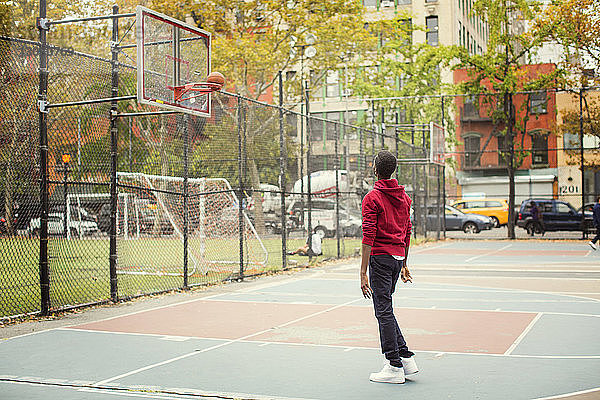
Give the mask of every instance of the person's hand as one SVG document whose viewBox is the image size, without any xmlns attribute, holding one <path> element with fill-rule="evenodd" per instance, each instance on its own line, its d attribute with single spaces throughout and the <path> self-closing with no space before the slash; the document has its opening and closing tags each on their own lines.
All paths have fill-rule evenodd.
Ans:
<svg viewBox="0 0 600 400">
<path fill-rule="evenodd" d="M 403 265 L 400 276 L 402 281 L 402 282 L 406 283 L 407 282 L 411 282 L 412 284 L 412 277 L 408 268 L 406 265 Z"/>
<path fill-rule="evenodd" d="M 366 273 L 362 273 L 360 274 L 361 280 L 361 289 L 364 297 L 368 299 L 370 299 L 372 295 L 372 289 L 370 288 L 368 278 Z"/>
</svg>

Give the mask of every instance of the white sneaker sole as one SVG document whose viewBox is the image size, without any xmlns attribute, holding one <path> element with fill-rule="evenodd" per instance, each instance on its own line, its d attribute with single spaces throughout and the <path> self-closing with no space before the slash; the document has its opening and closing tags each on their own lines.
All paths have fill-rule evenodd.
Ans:
<svg viewBox="0 0 600 400">
<path fill-rule="evenodd" d="M 403 365 L 404 374 L 406 375 L 410 375 L 418 373 L 419 371 L 418 367 L 416 366 L 416 362 L 412 361 L 408 367 L 404 365 L 409 363 L 410 362 L 406 361 L 408 359 L 402 359 Z"/>
<path fill-rule="evenodd" d="M 380 383 L 402 384 L 405 383 L 405 379 L 399 378 L 392 378 L 394 377 L 386 378 L 381 378 L 370 376 L 370 381 Z"/>
</svg>

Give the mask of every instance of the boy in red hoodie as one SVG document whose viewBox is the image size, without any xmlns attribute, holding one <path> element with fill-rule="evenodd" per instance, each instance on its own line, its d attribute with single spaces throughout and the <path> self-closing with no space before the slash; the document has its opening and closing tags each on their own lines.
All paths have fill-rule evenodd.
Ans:
<svg viewBox="0 0 600 400">
<path fill-rule="evenodd" d="M 361 270 L 360 269 L 361 289 L 366 298 L 372 298 L 379 327 L 381 347 L 386 360 L 381 371 L 370 375 L 370 381 L 390 383 L 405 383 L 405 374 L 412 374 L 418 372 L 413 353 L 409 350 L 394 315 L 392 303 L 392 296 L 399 276 L 403 282 L 413 281 L 406 264 L 410 241 L 411 229 L 410 212 L 411 200 L 405 191 L 403 186 L 399 186 L 397 180 L 391 178 L 397 166 L 396 157 L 388 151 L 380 151 L 374 159 L 374 173 L 377 178 L 373 188 L 364 198 L 362 204 L 362 226 L 363 232 Z M 369 271 L 369 276 L 367 276 L 367 266 Z"/>
</svg>

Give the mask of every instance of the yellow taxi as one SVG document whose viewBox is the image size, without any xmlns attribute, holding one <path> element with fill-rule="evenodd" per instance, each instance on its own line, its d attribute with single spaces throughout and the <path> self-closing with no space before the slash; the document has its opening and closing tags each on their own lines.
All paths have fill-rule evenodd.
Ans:
<svg viewBox="0 0 600 400">
<path fill-rule="evenodd" d="M 451 205 L 464 213 L 485 215 L 493 219 L 494 227 L 496 227 L 507 224 L 508 220 L 508 213 L 509 207 L 506 199 L 496 198 L 465 198 L 460 200 L 454 201 Z"/>
</svg>

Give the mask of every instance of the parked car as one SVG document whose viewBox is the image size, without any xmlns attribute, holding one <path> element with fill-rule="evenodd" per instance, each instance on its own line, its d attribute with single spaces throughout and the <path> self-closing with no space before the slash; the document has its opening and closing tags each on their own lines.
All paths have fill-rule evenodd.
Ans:
<svg viewBox="0 0 600 400">
<path fill-rule="evenodd" d="M 483 230 L 490 230 L 493 226 L 493 222 L 491 218 L 487 216 L 475 214 L 467 214 L 451 206 L 446 205 L 445 212 L 445 218 L 446 230 L 461 230 L 467 233 L 478 233 Z M 427 230 L 432 231 L 438 231 L 438 217 L 436 208 L 431 207 L 428 209 L 427 220 Z"/>
<path fill-rule="evenodd" d="M 317 232 L 321 232 L 326 237 L 331 237 L 336 236 L 336 214 L 335 210 L 336 204 L 334 200 L 319 198 L 311 199 L 311 228 Z M 340 227 L 342 236 L 360 236 L 362 231 L 362 220 L 360 210 L 347 209 L 341 204 L 339 209 Z M 308 221 L 308 204 L 305 200 L 304 206 L 300 200 L 294 198 L 287 207 L 288 217 L 294 221 L 293 225 L 306 229 L 307 226 L 302 227 L 302 221 Z M 302 207 L 304 207 L 304 218 L 302 218 Z"/>
<path fill-rule="evenodd" d="M 588 232 L 595 232 L 595 227 L 593 221 L 593 207 L 594 207 L 596 203 L 586 203 L 585 205 L 577 210 L 578 213 L 584 212 L 585 224 L 585 226 Z"/>
<path fill-rule="evenodd" d="M 545 231 L 581 231 L 584 227 L 585 221 L 582 213 L 575 210 L 573 206 L 567 202 L 554 199 L 527 199 L 522 202 L 518 215 L 517 225 L 531 233 L 534 228 L 534 225 L 531 213 L 531 202 L 535 201 L 542 214 L 543 227 Z"/>
<path fill-rule="evenodd" d="M 74 237 L 79 237 L 91 235 L 98 233 L 99 229 L 96 222 L 85 219 L 78 220 L 72 219 L 68 221 L 69 236 Z M 48 213 L 48 235 L 57 235 L 64 236 L 64 213 Z M 38 217 L 31 220 L 26 231 L 30 236 L 39 236 L 41 227 L 41 219 Z"/>
<path fill-rule="evenodd" d="M 470 199 L 463 199 L 455 201 L 451 205 L 464 213 L 471 214 L 478 214 L 490 217 L 493 221 L 494 227 L 498 227 L 508 223 L 508 216 L 509 206 L 506 199 L 496 198 L 480 198 L 474 199 L 468 198 Z"/>
</svg>

